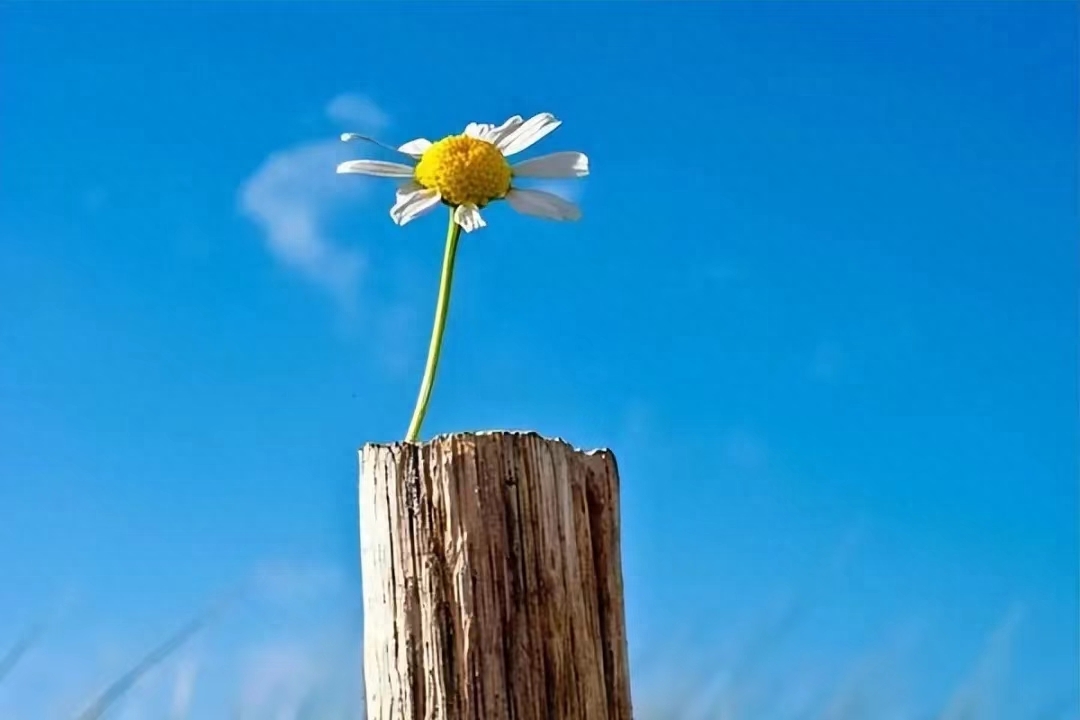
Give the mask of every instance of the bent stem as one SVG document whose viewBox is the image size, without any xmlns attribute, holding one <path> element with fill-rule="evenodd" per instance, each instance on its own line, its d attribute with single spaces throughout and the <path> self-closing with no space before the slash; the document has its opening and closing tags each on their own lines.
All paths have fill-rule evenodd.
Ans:
<svg viewBox="0 0 1080 720">
<path fill-rule="evenodd" d="M 461 229 L 454 219 L 454 208 L 450 208 L 450 215 L 433 329 L 424 373 L 417 401 L 405 439 L 406 442 L 416 442 L 427 411 L 441 350 L 441 346 L 448 312 L 454 266 L 458 241 Z"/>
</svg>

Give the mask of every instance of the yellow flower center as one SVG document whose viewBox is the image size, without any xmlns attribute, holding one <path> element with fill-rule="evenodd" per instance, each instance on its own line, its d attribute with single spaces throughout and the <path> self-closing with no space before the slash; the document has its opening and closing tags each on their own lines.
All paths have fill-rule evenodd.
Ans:
<svg viewBox="0 0 1080 720">
<path fill-rule="evenodd" d="M 481 208 L 491 201 L 505 197 L 510 188 L 511 168 L 504 156 L 492 143 L 463 135 L 447 137 L 434 143 L 424 152 L 414 170 L 415 181 L 425 188 L 437 190 L 447 204 L 454 206 L 472 203 Z"/>
</svg>

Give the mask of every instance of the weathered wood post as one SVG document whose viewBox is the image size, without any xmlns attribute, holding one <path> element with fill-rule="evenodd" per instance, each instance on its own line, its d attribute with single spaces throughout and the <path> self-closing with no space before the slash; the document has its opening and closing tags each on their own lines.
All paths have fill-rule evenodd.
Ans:
<svg viewBox="0 0 1080 720">
<path fill-rule="evenodd" d="M 364 604 L 364 669 L 368 720 L 632 720 L 623 599 L 619 529 L 619 481 L 614 456 L 608 451 L 581 452 L 560 441 L 521 432 L 443 435 L 425 443 L 367 444 L 361 454 L 360 508 L 361 558 Z"/>
</svg>

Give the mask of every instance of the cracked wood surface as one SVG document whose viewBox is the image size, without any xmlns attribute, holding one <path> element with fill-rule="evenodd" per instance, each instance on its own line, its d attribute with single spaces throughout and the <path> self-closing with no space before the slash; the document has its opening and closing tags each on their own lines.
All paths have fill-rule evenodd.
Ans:
<svg viewBox="0 0 1080 720">
<path fill-rule="evenodd" d="M 423 444 L 368 444 L 362 449 L 359 493 L 364 620 L 364 677 L 368 720 L 632 720 L 619 537 L 619 482 L 614 455 L 604 450 L 587 453 L 535 434 L 497 433 L 443 435 Z"/>
</svg>

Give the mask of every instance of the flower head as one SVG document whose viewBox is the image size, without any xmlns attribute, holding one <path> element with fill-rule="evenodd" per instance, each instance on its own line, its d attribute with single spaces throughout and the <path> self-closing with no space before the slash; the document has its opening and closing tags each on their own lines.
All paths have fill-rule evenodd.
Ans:
<svg viewBox="0 0 1080 720">
<path fill-rule="evenodd" d="M 470 123 L 462 134 L 449 136 L 433 143 L 423 138 L 404 143 L 397 151 L 414 159 L 414 165 L 372 160 L 356 160 L 340 163 L 337 173 L 353 173 L 403 179 L 397 191 L 397 201 L 389 213 L 396 224 L 403 225 L 442 203 L 454 208 L 454 220 L 466 233 L 486 225 L 479 211 L 493 201 L 506 200 L 517 212 L 553 220 L 578 220 L 581 214 L 577 206 L 551 193 L 515 187 L 516 178 L 570 178 L 588 176 L 588 157 L 579 152 L 561 152 L 538 157 L 511 165 L 506 158 L 529 147 L 556 129 L 562 123 L 549 113 L 541 113 L 527 120 L 515 115 L 501 125 Z M 364 138 L 351 133 L 341 136 L 344 141 Z"/>
</svg>

